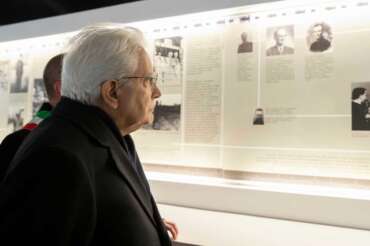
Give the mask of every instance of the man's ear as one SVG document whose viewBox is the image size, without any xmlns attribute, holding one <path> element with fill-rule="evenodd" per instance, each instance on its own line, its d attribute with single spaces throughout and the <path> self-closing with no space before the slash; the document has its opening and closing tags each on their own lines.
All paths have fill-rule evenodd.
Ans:
<svg viewBox="0 0 370 246">
<path fill-rule="evenodd" d="M 116 89 L 118 85 L 118 82 L 114 80 L 108 80 L 103 83 L 100 88 L 100 92 L 103 103 L 113 109 L 117 109 L 118 107 L 118 98 Z"/>
</svg>

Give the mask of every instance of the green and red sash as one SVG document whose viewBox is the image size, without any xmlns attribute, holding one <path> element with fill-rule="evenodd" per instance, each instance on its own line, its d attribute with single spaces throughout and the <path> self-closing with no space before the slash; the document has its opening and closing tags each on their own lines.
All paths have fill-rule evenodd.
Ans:
<svg viewBox="0 0 370 246">
<path fill-rule="evenodd" d="M 26 124 L 23 128 L 24 129 L 31 131 L 36 128 L 41 121 L 47 118 L 51 115 L 51 111 L 41 110 L 39 111 L 38 111 L 32 120 Z"/>
</svg>

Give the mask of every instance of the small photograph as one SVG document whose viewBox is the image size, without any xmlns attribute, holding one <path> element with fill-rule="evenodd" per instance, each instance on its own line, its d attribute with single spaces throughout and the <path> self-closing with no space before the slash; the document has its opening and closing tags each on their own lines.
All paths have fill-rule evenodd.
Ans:
<svg viewBox="0 0 370 246">
<path fill-rule="evenodd" d="M 353 83 L 352 86 L 352 94 L 351 109 L 352 121 L 352 130 L 355 131 L 369 131 L 370 129 L 370 106 L 368 93 L 370 90 L 370 82 L 365 82 L 361 83 Z"/>
<path fill-rule="evenodd" d="M 238 54 L 243 53 L 249 53 L 253 52 L 253 43 L 247 40 L 250 39 L 250 35 L 247 34 L 247 32 L 242 32 L 240 36 L 241 38 L 241 42 L 238 47 L 237 52 Z"/>
<path fill-rule="evenodd" d="M 32 107 L 32 115 L 34 115 L 36 114 L 38 110 L 44 102 L 48 101 L 48 100 L 44 84 L 43 79 L 35 79 L 34 82 L 33 90 Z"/>
<path fill-rule="evenodd" d="M 294 41 L 293 43 L 294 37 L 294 28 L 293 24 L 288 26 L 284 26 L 274 27 L 267 29 L 267 38 L 266 36 L 267 43 L 266 56 L 270 56 L 289 55 L 294 54 Z"/>
<path fill-rule="evenodd" d="M 156 71 L 158 74 L 158 80 L 159 86 L 166 85 L 181 84 L 182 80 L 183 58 L 182 37 L 169 37 L 155 40 L 155 46 L 154 63 Z"/>
<path fill-rule="evenodd" d="M 14 106 L 15 105 L 10 105 L 8 116 L 8 129 L 12 132 L 18 130 L 23 127 L 24 123 L 24 119 L 25 109 L 24 107 Z"/>
<path fill-rule="evenodd" d="M 255 111 L 253 121 L 253 125 L 264 125 L 264 110 L 261 108 L 256 108 Z"/>
<path fill-rule="evenodd" d="M 307 38 L 307 43 L 308 47 L 311 52 L 323 52 L 327 51 L 331 49 L 332 45 L 333 36 L 331 27 L 326 23 L 324 22 L 317 22 L 310 26 L 308 30 L 306 40 Z"/>
<path fill-rule="evenodd" d="M 9 71 L 10 65 L 9 61 L 0 61 L 0 93 L 8 93 Z"/>
<path fill-rule="evenodd" d="M 13 79 L 11 79 L 10 89 L 10 93 L 24 93 L 28 91 L 28 85 L 29 79 L 27 76 L 26 77 L 24 72 L 25 70 L 25 63 L 23 55 L 20 55 L 18 59 L 15 62 L 14 70 L 14 74 Z"/>
<path fill-rule="evenodd" d="M 156 105 L 154 111 L 154 118 L 153 123 L 144 127 L 146 129 L 156 130 L 169 131 L 179 131 L 180 127 L 181 103 L 181 95 L 166 95 L 161 97 L 156 101 Z"/>
</svg>

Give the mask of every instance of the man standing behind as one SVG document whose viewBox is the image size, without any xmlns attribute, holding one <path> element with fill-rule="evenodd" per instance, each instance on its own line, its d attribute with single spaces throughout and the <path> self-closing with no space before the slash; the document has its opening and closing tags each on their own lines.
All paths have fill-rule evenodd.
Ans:
<svg viewBox="0 0 370 246">
<path fill-rule="evenodd" d="M 287 32 L 285 28 L 280 28 L 275 31 L 273 36 L 274 36 L 275 45 L 271 47 L 266 50 L 266 55 L 269 56 L 281 55 L 292 54 L 294 53 L 294 49 L 291 47 L 286 46 L 285 41 L 286 43 L 287 33 Z"/>
<path fill-rule="evenodd" d="M 171 232 L 173 239 L 177 237 L 176 225 L 161 218 L 142 167 L 130 134 L 144 125 L 153 121 L 153 112 L 156 98 L 160 97 L 161 93 L 155 83 L 157 78 L 145 46 L 143 35 L 139 30 L 118 25 L 99 25 L 86 27 L 71 41 L 71 45 L 64 58 L 62 76 L 62 98 L 49 118 L 41 123 L 25 140 L 10 165 L 0 191 L 0 236 L 2 245 L 77 245 L 81 246 L 94 245 L 108 245 L 163 246 L 172 245 L 167 230 Z"/>
<path fill-rule="evenodd" d="M 8 135 L 9 136 L 5 137 L 0 146 L 0 157 L 1 161 L 0 168 L 0 183 L 5 175 L 7 168 L 9 165 L 19 147 L 28 134 L 44 119 L 50 116 L 50 112 L 55 105 L 59 102 L 61 95 L 61 75 L 63 54 L 58 54 L 60 55 L 55 56 L 49 60 L 44 70 L 43 77 L 44 87 L 45 87 L 49 102 L 44 102 L 32 120 L 28 123 L 21 129 Z"/>
</svg>

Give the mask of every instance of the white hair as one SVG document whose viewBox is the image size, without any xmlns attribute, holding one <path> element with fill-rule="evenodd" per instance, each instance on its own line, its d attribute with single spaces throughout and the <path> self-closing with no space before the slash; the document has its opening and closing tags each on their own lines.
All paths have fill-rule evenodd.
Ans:
<svg viewBox="0 0 370 246">
<path fill-rule="evenodd" d="M 103 81 L 118 79 L 125 76 L 132 76 L 138 66 L 140 53 L 144 50 L 146 46 L 142 32 L 137 29 L 130 27 L 123 27 L 117 24 L 110 23 L 89 26 L 82 29 L 70 42 L 69 48 L 63 60 L 62 79 L 62 86 L 61 95 L 90 105 L 96 104 L 100 94 L 100 86 Z"/>
</svg>

